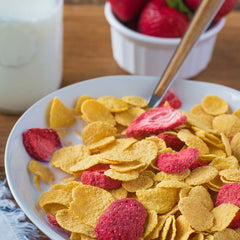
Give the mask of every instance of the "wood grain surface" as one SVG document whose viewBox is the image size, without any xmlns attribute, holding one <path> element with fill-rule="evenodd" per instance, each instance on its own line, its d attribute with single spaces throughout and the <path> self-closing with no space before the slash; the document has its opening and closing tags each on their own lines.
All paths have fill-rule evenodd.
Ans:
<svg viewBox="0 0 240 240">
<path fill-rule="evenodd" d="M 66 86 L 73 83 L 92 78 L 109 75 L 128 74 L 117 65 L 112 56 L 110 33 L 109 26 L 104 16 L 104 0 L 66 0 L 64 8 L 64 64 L 62 86 Z M 240 38 L 239 34 L 240 24 L 240 13 L 238 5 L 235 10 L 227 17 L 226 24 L 218 36 L 212 58 L 206 70 L 197 75 L 193 79 L 197 81 L 202 81 L 220 84 L 240 90 Z M 0 112 L 0 180 L 5 179 L 4 162 L 4 153 L 7 139 L 10 132 L 15 123 L 19 119 L 20 115 L 8 115 Z M 49 239 L 43 235 L 41 239 Z"/>
</svg>

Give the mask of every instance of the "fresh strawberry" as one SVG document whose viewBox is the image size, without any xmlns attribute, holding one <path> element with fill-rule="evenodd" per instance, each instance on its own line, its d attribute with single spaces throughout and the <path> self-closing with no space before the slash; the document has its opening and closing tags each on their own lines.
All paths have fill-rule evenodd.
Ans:
<svg viewBox="0 0 240 240">
<path fill-rule="evenodd" d="M 239 0 L 225 0 L 225 1 L 217 13 L 214 19 L 214 21 L 218 21 L 219 20 L 233 10 L 238 1 Z M 187 5 L 193 10 L 195 11 L 197 9 L 201 2 L 201 0 L 186 0 Z"/>
<path fill-rule="evenodd" d="M 61 144 L 60 139 L 56 131 L 52 129 L 32 128 L 27 130 L 23 133 L 23 143 L 26 150 L 30 156 L 36 160 L 44 162 L 48 162 L 49 161 L 51 156 L 55 150 L 59 149 L 62 145 Z"/>
<path fill-rule="evenodd" d="M 172 129 L 186 122 L 187 118 L 185 115 L 169 106 L 165 106 L 167 107 L 161 107 L 152 109 L 146 112 L 145 112 L 136 118 L 128 127 L 126 131 L 126 135 L 127 137 L 131 137 L 138 138 L 146 136 L 146 135 L 157 134 L 164 131 Z"/>
<path fill-rule="evenodd" d="M 149 0 L 108 0 L 108 2 L 110 2 L 112 10 L 119 19 L 124 22 L 129 21 L 135 18 L 141 10 L 143 7 L 148 1 Z"/>
<path fill-rule="evenodd" d="M 164 0 L 151 0 L 144 8 L 141 13 L 139 18 L 138 29 L 139 32 L 148 35 L 157 37 L 172 38 L 182 37 L 187 28 L 189 24 L 189 20 L 187 15 L 174 8 L 170 8 Z"/>
</svg>

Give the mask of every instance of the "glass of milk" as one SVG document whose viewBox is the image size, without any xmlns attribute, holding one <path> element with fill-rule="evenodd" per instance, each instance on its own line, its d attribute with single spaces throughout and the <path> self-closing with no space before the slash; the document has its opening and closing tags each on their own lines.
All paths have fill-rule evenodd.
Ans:
<svg viewBox="0 0 240 240">
<path fill-rule="evenodd" d="M 44 96 L 60 87 L 62 76 L 62 65 L 63 19 L 62 15 L 63 9 L 63 0 L 0 0 L 0 111 L 11 113 L 20 113 L 24 111 L 35 102 Z"/>
</svg>

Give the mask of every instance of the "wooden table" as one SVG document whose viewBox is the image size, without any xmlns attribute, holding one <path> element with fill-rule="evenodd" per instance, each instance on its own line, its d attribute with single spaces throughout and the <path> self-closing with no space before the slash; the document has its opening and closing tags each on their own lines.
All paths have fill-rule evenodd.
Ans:
<svg viewBox="0 0 240 240">
<path fill-rule="evenodd" d="M 119 67 L 112 57 L 109 26 L 104 16 L 103 7 L 104 0 L 87 0 L 83 1 L 77 0 L 67 0 L 64 9 L 64 65 L 62 86 L 64 86 L 84 80 L 101 76 L 123 74 L 128 74 Z M 212 59 L 205 71 L 194 77 L 194 80 L 199 81 L 210 82 L 225 85 L 240 90 L 240 39 L 239 35 L 240 25 L 240 9 L 238 5 L 235 11 L 228 15 L 226 24 L 218 36 Z M 5 179 L 4 162 L 4 151 L 7 138 L 13 126 L 21 115 L 9 115 L 0 113 L 0 180 Z M 48 239 L 44 237 L 40 239 Z"/>
</svg>

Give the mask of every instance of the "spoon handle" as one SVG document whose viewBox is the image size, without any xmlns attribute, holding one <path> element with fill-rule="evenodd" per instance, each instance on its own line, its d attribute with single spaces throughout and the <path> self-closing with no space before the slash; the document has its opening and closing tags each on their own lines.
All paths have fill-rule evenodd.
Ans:
<svg viewBox="0 0 240 240">
<path fill-rule="evenodd" d="M 224 1 L 225 0 L 202 0 L 202 1 L 195 14 L 180 43 L 175 52 L 166 69 L 156 87 L 153 95 L 150 100 L 149 104 L 150 108 L 156 105 L 156 101 L 160 99 L 171 84 L 179 69 L 188 55 L 190 51 L 201 35 L 211 22 Z"/>
</svg>

